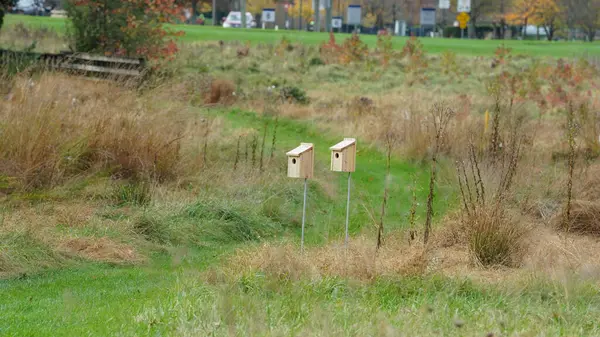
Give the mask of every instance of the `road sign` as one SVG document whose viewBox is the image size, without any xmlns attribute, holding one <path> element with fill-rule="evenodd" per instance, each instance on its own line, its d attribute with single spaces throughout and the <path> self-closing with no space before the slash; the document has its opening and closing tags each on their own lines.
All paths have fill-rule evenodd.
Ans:
<svg viewBox="0 0 600 337">
<path fill-rule="evenodd" d="M 349 5 L 347 11 L 347 24 L 352 25 L 361 25 L 361 17 L 362 19 L 361 10 L 361 6 L 359 5 Z"/>
<path fill-rule="evenodd" d="M 420 24 L 423 25 L 435 25 L 436 23 L 436 9 L 434 8 L 422 8 L 421 11 L 420 20 Z"/>
<path fill-rule="evenodd" d="M 466 22 L 470 21 L 470 15 L 468 13 L 464 12 L 461 13 L 457 15 L 457 19 L 460 23 L 460 21 L 464 21 Z"/>
<path fill-rule="evenodd" d="M 334 28 L 338 29 L 342 28 L 342 17 L 340 16 L 338 17 L 333 17 L 332 20 L 332 28 Z"/>
<path fill-rule="evenodd" d="M 450 9 L 450 4 L 451 6 L 450 0 L 440 0 L 438 5 L 439 9 Z"/>
<path fill-rule="evenodd" d="M 470 20 L 470 15 L 464 12 L 461 12 L 456 18 L 459 24 L 459 26 L 461 29 L 465 29 L 467 26 L 467 24 Z"/>
<path fill-rule="evenodd" d="M 457 9 L 458 12 L 470 12 L 471 10 L 471 0 L 458 0 Z"/>
<path fill-rule="evenodd" d="M 268 8 L 264 8 L 262 14 L 261 22 L 275 22 L 275 9 Z"/>
</svg>

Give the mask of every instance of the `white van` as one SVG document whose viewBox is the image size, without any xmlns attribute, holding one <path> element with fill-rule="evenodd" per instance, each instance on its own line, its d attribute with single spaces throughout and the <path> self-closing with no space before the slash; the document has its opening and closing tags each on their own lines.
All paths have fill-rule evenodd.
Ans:
<svg viewBox="0 0 600 337">
<path fill-rule="evenodd" d="M 228 14 L 228 15 L 223 24 L 224 29 L 225 28 L 240 28 L 242 24 L 241 19 L 241 12 L 237 11 L 233 11 Z M 256 23 L 251 13 L 247 12 L 246 15 L 246 24 L 247 28 L 252 28 L 256 27 Z"/>
</svg>

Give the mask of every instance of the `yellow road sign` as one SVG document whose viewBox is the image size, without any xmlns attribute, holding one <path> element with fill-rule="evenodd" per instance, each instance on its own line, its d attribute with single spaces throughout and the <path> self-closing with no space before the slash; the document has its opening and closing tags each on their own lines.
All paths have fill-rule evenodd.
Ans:
<svg viewBox="0 0 600 337">
<path fill-rule="evenodd" d="M 457 20 L 461 29 L 465 29 L 467 27 L 467 23 L 470 21 L 470 17 L 468 13 L 464 12 L 462 12 L 458 15 L 457 16 Z"/>
<path fill-rule="evenodd" d="M 463 21 L 467 22 L 470 21 L 470 16 L 469 14 L 465 12 L 461 12 L 457 17 L 457 21 Z"/>
</svg>

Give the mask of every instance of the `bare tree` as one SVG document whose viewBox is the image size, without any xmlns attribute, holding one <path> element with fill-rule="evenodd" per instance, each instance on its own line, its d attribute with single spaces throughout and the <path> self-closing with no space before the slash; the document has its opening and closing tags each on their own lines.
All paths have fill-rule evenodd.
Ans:
<svg viewBox="0 0 600 337">
<path fill-rule="evenodd" d="M 585 32 L 588 41 L 593 42 L 595 39 L 596 33 L 600 27 L 600 0 L 562 0 L 562 3 L 565 9 L 565 20 L 570 29 L 573 29 L 579 27 Z"/>
<path fill-rule="evenodd" d="M 387 204 L 389 196 L 389 190 L 391 163 L 392 155 L 395 148 L 400 139 L 400 133 L 398 125 L 392 114 L 382 117 L 386 122 L 386 129 L 385 129 L 381 139 L 385 146 L 386 158 L 386 173 L 384 181 L 384 190 L 380 216 L 380 220 L 378 225 L 377 242 L 376 248 L 379 250 L 383 243 L 384 226 L 384 222 Z"/>
</svg>

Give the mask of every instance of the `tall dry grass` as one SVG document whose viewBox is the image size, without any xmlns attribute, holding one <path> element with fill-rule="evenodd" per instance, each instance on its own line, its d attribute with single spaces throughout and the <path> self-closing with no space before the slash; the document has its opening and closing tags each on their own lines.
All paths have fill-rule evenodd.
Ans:
<svg viewBox="0 0 600 337">
<path fill-rule="evenodd" d="M 362 281 L 370 281 L 382 276 L 421 275 L 427 271 L 428 260 L 427 253 L 424 247 L 420 245 L 410 245 L 400 236 L 391 236 L 387 238 L 385 245 L 378 249 L 373 244 L 373 239 L 361 236 L 352 240 L 347 251 L 342 244 L 334 243 L 318 247 L 308 247 L 303 254 L 296 245 L 290 243 L 274 244 L 269 244 L 238 250 L 222 272 L 231 277 L 238 277 L 245 274 L 256 272 L 263 272 L 279 279 L 298 280 L 304 278 L 320 278 L 328 276 L 345 277 Z M 218 277 L 213 270 L 211 277 Z"/>
<path fill-rule="evenodd" d="M 0 174 L 18 180 L 21 187 L 27 189 L 56 186 L 69 177 L 96 172 L 102 170 L 117 178 L 148 179 L 163 181 L 176 177 L 182 168 L 182 142 L 190 134 L 198 133 L 197 122 L 182 113 L 182 108 L 176 104 L 154 100 L 152 91 L 139 96 L 133 91 L 117 86 L 113 83 L 72 77 L 49 73 L 44 73 L 37 78 L 19 77 L 15 79 L 5 99 L 0 100 Z"/>
</svg>

